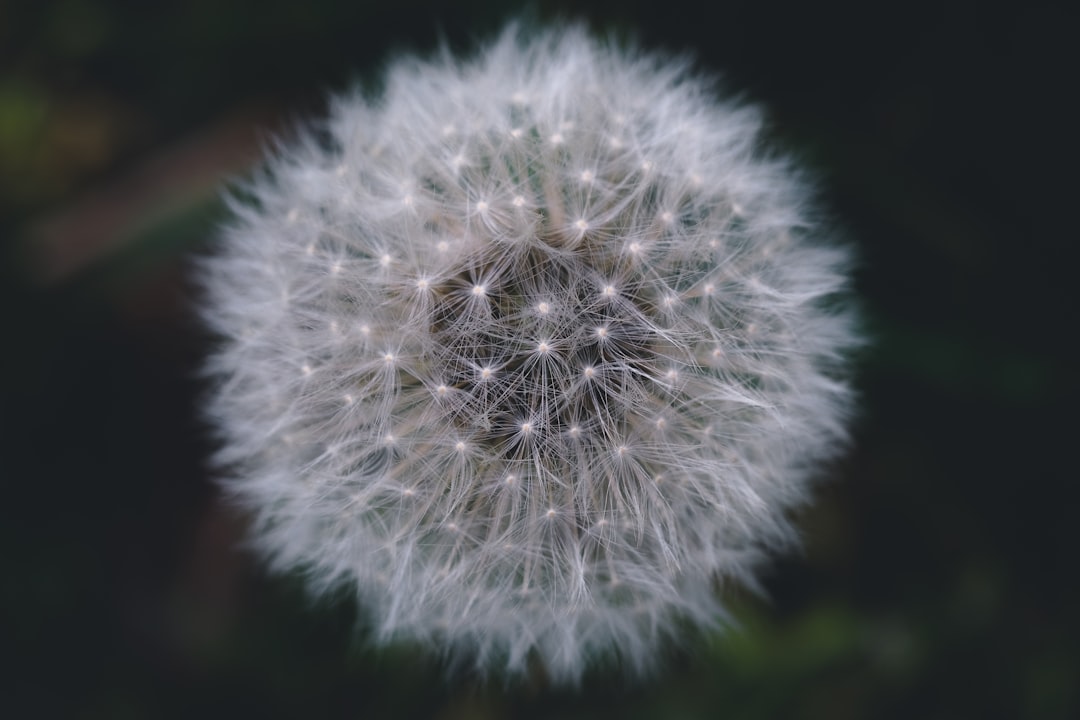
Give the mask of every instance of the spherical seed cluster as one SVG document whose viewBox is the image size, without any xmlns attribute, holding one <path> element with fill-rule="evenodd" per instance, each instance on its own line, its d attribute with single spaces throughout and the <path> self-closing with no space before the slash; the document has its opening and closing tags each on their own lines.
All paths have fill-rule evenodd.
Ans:
<svg viewBox="0 0 1080 720">
<path fill-rule="evenodd" d="M 523 39 L 511 31 L 471 63 L 402 61 L 393 66 L 378 102 L 351 95 L 335 101 L 326 127 L 280 152 L 254 182 L 214 257 L 207 260 L 205 314 L 224 340 L 208 366 L 218 384 L 210 409 L 225 441 L 219 457 L 234 473 L 229 485 L 255 512 L 257 543 L 280 569 L 303 567 L 315 589 L 354 587 L 380 636 L 428 640 L 487 667 L 518 671 L 534 656 L 557 678 L 574 680 L 590 656 L 614 652 L 633 668 L 645 667 L 680 618 L 707 625 L 720 615 L 717 581 L 752 583 L 755 561 L 793 535 L 784 513 L 802 501 L 815 463 L 836 451 L 849 401 L 843 357 L 854 341 L 850 314 L 834 301 L 845 282 L 846 252 L 819 242 L 804 210 L 805 192 L 785 165 L 758 151 L 759 116 L 752 108 L 718 101 L 678 63 L 611 50 L 572 30 Z"/>
</svg>

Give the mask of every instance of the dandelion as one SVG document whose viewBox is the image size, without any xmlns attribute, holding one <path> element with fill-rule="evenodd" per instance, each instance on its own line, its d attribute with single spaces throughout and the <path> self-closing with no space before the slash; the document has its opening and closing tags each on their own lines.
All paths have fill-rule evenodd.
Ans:
<svg viewBox="0 0 1080 720">
<path fill-rule="evenodd" d="M 218 459 L 228 471 L 227 487 L 253 512 L 255 543 L 278 570 L 303 569 L 315 593 L 345 587 L 356 593 L 380 640 L 411 639 L 473 661 L 478 668 L 514 674 L 536 658 L 556 680 L 575 681 L 592 658 L 615 655 L 631 670 L 645 671 L 677 627 L 715 625 L 724 615 L 717 587 L 728 582 L 752 585 L 759 560 L 794 541 L 788 513 L 804 501 L 816 466 L 839 450 L 850 400 L 844 356 L 857 340 L 843 302 L 848 254 L 825 241 L 807 210 L 807 191 L 785 162 L 760 152 L 758 110 L 713 97 L 711 86 L 676 61 L 612 49 L 571 28 L 527 37 L 512 29 L 470 62 L 402 61 L 390 68 L 384 96 L 376 102 L 355 94 L 336 98 L 324 126 L 279 151 L 250 185 L 214 255 L 204 262 L 207 320 L 223 340 L 207 364 L 216 385 L 208 408 L 223 440 Z"/>
</svg>

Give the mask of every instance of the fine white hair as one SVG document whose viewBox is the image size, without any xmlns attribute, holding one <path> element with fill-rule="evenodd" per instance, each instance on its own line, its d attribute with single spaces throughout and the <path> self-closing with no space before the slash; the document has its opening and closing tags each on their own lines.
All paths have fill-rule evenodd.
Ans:
<svg viewBox="0 0 1080 720">
<path fill-rule="evenodd" d="M 202 263 L 204 317 L 222 340 L 206 365 L 214 384 L 207 410 L 223 441 L 217 457 L 228 489 L 254 514 L 253 541 L 278 570 L 302 569 L 315 592 L 347 587 L 359 597 L 379 640 L 408 639 L 432 644 L 487 671 L 514 674 L 537 658 L 555 680 L 574 682 L 593 657 L 616 656 L 631 671 L 645 671 L 678 627 L 715 624 L 724 614 L 717 587 L 729 581 L 752 586 L 758 560 L 795 540 L 788 514 L 804 500 L 817 467 L 841 447 L 851 400 L 846 357 L 858 339 L 844 294 L 850 254 L 819 229 L 805 184 L 786 161 L 761 150 L 759 110 L 716 97 L 713 87 L 675 59 L 609 47 L 572 28 L 529 34 L 511 28 L 471 61 L 401 59 L 390 65 L 381 97 L 348 94 L 334 99 L 326 122 L 280 148 L 232 203 L 234 214 L 214 254 Z"/>
</svg>

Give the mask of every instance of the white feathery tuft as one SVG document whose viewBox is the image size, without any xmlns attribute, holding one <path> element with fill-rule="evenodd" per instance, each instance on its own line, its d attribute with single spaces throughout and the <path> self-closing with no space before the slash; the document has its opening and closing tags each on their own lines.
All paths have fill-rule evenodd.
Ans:
<svg viewBox="0 0 1080 720">
<path fill-rule="evenodd" d="M 808 191 L 786 163 L 760 152 L 758 110 L 719 99 L 680 62 L 604 47 L 577 28 L 527 36 L 513 28 L 472 61 L 399 61 L 390 68 L 383 98 L 337 97 L 323 133 L 310 133 L 271 158 L 204 267 L 204 315 L 223 341 L 207 364 L 216 386 L 208 409 L 224 440 L 218 459 L 231 473 L 227 485 L 254 513 L 256 543 L 280 570 L 303 568 L 316 592 L 351 585 L 369 613 L 380 640 L 411 639 L 435 644 L 488 670 L 517 673 L 535 656 L 557 680 L 574 682 L 594 656 L 616 655 L 632 670 L 645 670 L 679 623 L 714 624 L 723 614 L 717 582 L 752 583 L 759 558 L 794 541 L 787 513 L 805 500 L 816 466 L 841 447 L 851 400 L 845 356 L 857 343 L 852 313 L 843 303 L 849 253 L 823 239 L 808 211 Z"/>
</svg>

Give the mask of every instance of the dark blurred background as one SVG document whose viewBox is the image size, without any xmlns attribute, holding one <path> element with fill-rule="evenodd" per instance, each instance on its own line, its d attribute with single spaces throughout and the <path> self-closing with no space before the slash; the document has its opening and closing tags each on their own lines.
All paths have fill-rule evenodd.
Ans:
<svg viewBox="0 0 1080 720">
<path fill-rule="evenodd" d="M 375 79 L 390 53 L 448 45 L 467 50 L 522 10 L 513 3 L 479 0 L 449 6 L 435 2 L 71 0 L 0 3 L 0 559 L 1 707 L 6 717 L 164 718 L 168 717 L 579 718 L 1080 718 L 1080 589 L 1077 582 L 1077 406 L 1075 279 L 1077 183 L 1065 146 L 1076 130 L 1062 110 L 1076 90 L 1065 5 L 952 2 L 537 2 L 528 7 L 534 18 L 583 17 L 600 32 L 637 37 L 645 47 L 692 52 L 701 67 L 770 110 L 771 137 L 819 176 L 824 205 L 840 222 L 862 257 L 856 283 L 872 345 L 859 359 L 860 413 L 850 454 L 831 467 L 816 504 L 801 515 L 806 551 L 776 563 L 764 577 L 770 600 L 732 593 L 739 629 L 671 648 L 655 679 L 633 683 L 599 670 L 577 692 L 550 690 L 538 678 L 507 688 L 459 679 L 449 682 L 422 647 L 371 651 L 350 601 L 311 603 L 296 578 L 268 577 L 242 546 L 244 518 L 222 501 L 205 467 L 210 443 L 198 420 L 198 365 L 210 339 L 192 317 L 189 263 L 221 220 L 220 182 L 248 171 L 266 139 L 324 108 L 326 92 Z"/>
</svg>

